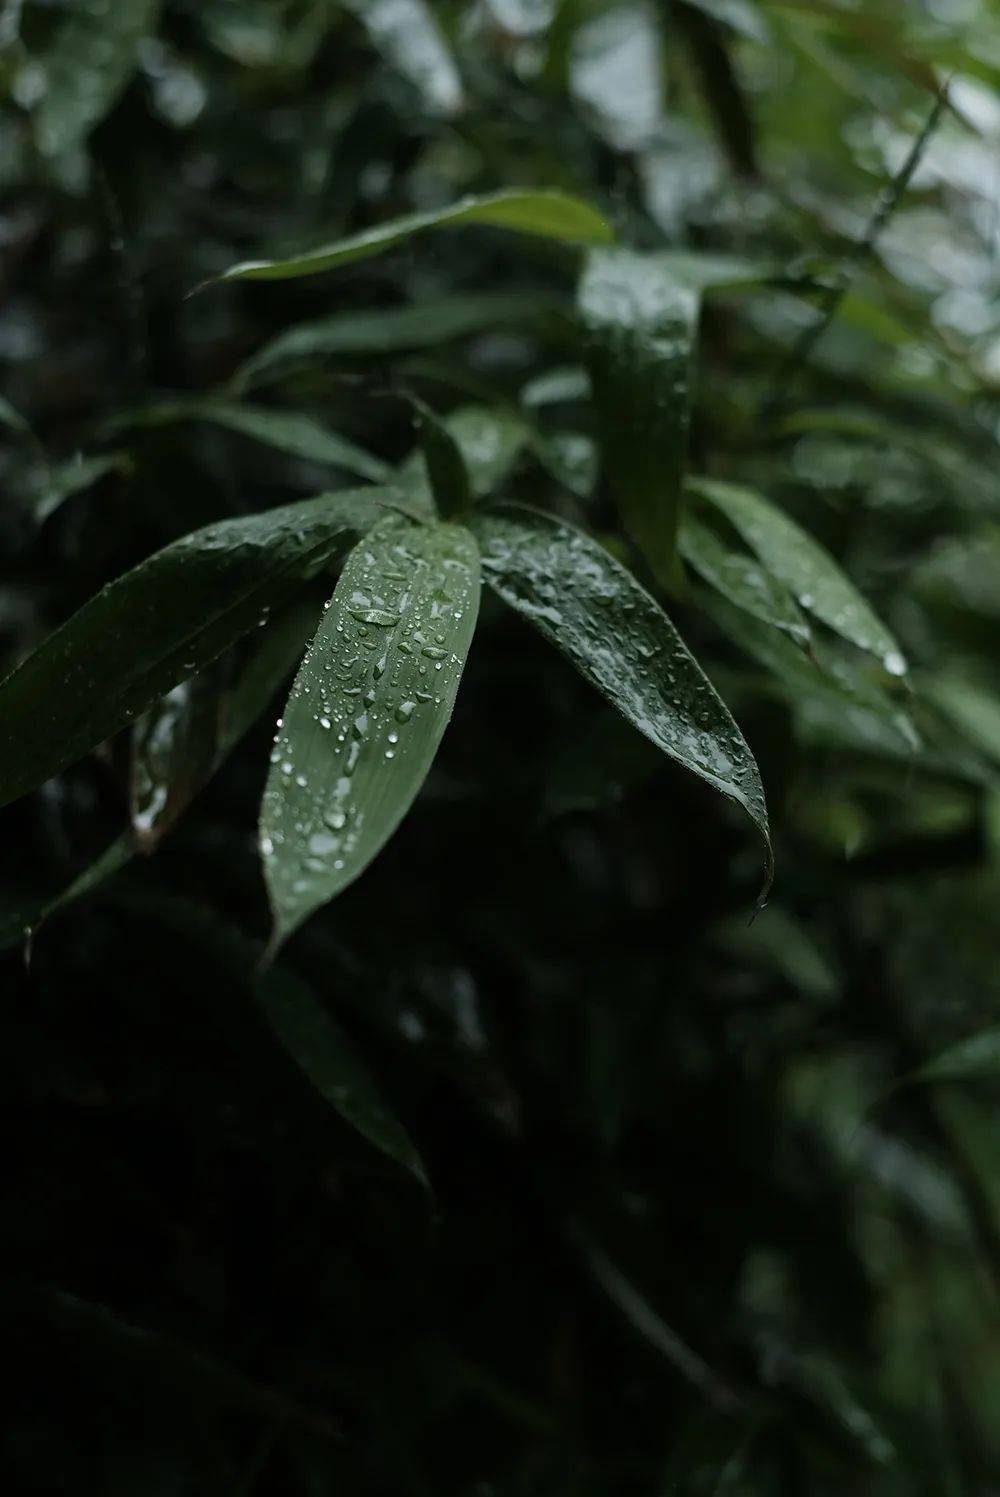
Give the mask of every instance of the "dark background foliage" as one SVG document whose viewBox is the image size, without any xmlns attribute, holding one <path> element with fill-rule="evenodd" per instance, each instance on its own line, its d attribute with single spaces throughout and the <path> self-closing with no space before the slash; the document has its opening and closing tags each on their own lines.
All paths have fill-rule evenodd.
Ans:
<svg viewBox="0 0 1000 1497">
<path fill-rule="evenodd" d="M 3 1082 L 7 1124 L 2 1311 L 9 1350 L 2 1459 L 10 1492 L 132 1494 L 651 1494 L 988 1494 L 1000 1490 L 1000 1143 L 997 1126 L 1000 709 L 997 705 L 1000 13 L 982 0 L 642 3 L 385 0 L 10 0 L 0 15 L 0 348 L 6 397 L 0 516 L 0 634 L 11 666 L 105 582 L 191 528 L 356 481 L 321 463 L 203 420 L 133 421 L 152 401 L 203 400 L 284 327 L 311 319 L 415 306 L 426 316 L 393 346 L 370 328 L 332 354 L 283 361 L 249 379 L 255 406 L 307 415 L 393 464 L 413 445 L 408 408 L 383 393 L 401 381 L 444 412 L 465 400 L 516 405 L 535 376 L 579 360 L 572 324 L 573 251 L 484 229 L 440 233 L 326 277 L 188 291 L 237 259 L 314 243 L 416 209 L 509 185 L 559 187 L 593 200 L 627 243 L 765 260 L 789 281 L 711 297 L 702 321 L 691 466 L 766 492 L 831 549 L 913 658 L 912 708 L 922 745 L 902 748 L 882 720 L 764 662 L 689 579 L 667 606 L 753 745 L 768 794 L 779 870 L 770 906 L 752 925 L 760 852 L 738 812 L 670 764 L 660 763 L 543 642 L 487 598 L 453 723 L 415 811 L 366 875 L 294 937 L 285 957 L 351 1039 L 423 1159 L 429 1191 L 330 1108 L 275 1037 L 248 977 L 268 925 L 254 830 L 278 699 L 159 847 L 40 923 L 25 957 L 24 928 L 120 835 L 128 820 L 127 734 L 3 811 Z M 579 520 L 622 549 L 605 480 L 557 488 L 548 465 L 522 459 L 510 491 Z M 877 242 L 864 249 L 878 205 L 949 77 L 951 98 Z M 556 443 L 590 436 L 590 406 L 575 396 L 532 409 Z M 458 296 L 515 294 L 464 331 L 444 335 Z M 895 1084 L 944 1054 L 944 1079 Z M 814 347 L 798 346 L 826 309 L 835 315 Z"/>
</svg>

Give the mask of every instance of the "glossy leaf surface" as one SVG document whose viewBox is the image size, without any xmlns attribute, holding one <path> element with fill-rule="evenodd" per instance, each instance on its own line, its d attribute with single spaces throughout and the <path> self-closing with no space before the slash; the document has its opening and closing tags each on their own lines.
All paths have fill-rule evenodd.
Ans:
<svg viewBox="0 0 1000 1497">
<path fill-rule="evenodd" d="M 806 645 L 810 636 L 809 627 L 790 593 L 749 554 L 725 544 L 715 531 L 692 515 L 686 515 L 682 526 L 680 538 L 680 554 L 701 577 L 736 606 L 786 633 L 800 645 Z"/>
<path fill-rule="evenodd" d="M 479 566 L 475 541 L 465 528 L 441 524 L 419 525 L 388 518 L 372 531 L 348 557 L 333 597 L 299 671 L 283 714 L 261 810 L 261 847 L 275 924 L 275 942 L 285 939 L 305 918 L 356 879 L 393 833 L 421 788 L 449 719 L 475 624 L 479 597 Z"/>
<path fill-rule="evenodd" d="M 802 608 L 810 612 L 847 640 L 878 657 L 890 674 L 903 675 L 907 664 L 895 639 L 827 551 L 784 512 L 753 491 L 717 481 L 699 478 L 690 480 L 690 490 L 720 510 L 775 577 L 789 588 Z"/>
<path fill-rule="evenodd" d="M 474 517 L 474 527 L 482 548 L 484 575 L 503 600 L 548 637 L 592 684 L 665 753 L 743 807 L 765 839 L 770 866 L 770 846 L 766 805 L 757 765 L 735 722 L 659 605 L 620 564 L 587 535 L 542 513 L 511 507 Z"/>
<path fill-rule="evenodd" d="M 690 418 L 691 370 L 699 307 L 697 291 L 673 276 L 663 257 L 620 250 L 597 250 L 589 254 L 579 290 L 579 306 L 588 341 L 588 359 L 606 472 L 619 504 L 625 526 L 659 580 L 669 582 L 672 576 Z"/>
<path fill-rule="evenodd" d="M 102 589 L 0 684 L 0 805 L 18 798 L 88 752 L 266 618 L 268 609 L 287 600 L 305 577 L 315 574 L 346 540 L 366 530 L 383 513 L 376 501 L 382 490 L 371 489 L 327 495 L 260 514 L 220 522 L 179 539 Z"/>
<path fill-rule="evenodd" d="M 283 279 L 321 272 L 381 253 L 409 239 L 414 234 L 433 228 L 481 225 L 580 244 L 608 243 L 613 237 L 610 227 L 595 209 L 583 201 L 558 191 L 512 189 L 478 197 L 467 197 L 441 210 L 407 215 L 294 256 L 281 259 L 261 259 L 241 262 L 224 271 L 218 280 L 255 279 Z"/>
</svg>

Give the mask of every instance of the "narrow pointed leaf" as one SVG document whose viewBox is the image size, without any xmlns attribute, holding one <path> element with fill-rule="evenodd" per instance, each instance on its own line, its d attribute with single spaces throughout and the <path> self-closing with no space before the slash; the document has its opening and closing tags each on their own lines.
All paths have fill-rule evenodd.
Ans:
<svg viewBox="0 0 1000 1497">
<path fill-rule="evenodd" d="M 409 400 L 417 414 L 421 449 L 423 453 L 426 471 L 437 513 L 444 519 L 463 519 L 471 504 L 471 490 L 470 477 L 461 446 L 453 433 L 438 414 L 417 396 L 408 395 Z"/>
<path fill-rule="evenodd" d="M 306 578 L 320 570 L 349 538 L 361 534 L 385 512 L 376 501 L 391 492 L 372 488 L 332 494 L 262 513 L 220 522 L 179 539 L 107 586 L 58 629 L 0 684 L 0 805 L 18 798 L 91 750 L 261 622 L 267 609 L 286 602 Z"/>
<path fill-rule="evenodd" d="M 221 426 L 293 456 L 316 463 L 332 465 L 346 472 L 378 482 L 384 481 L 389 473 L 388 465 L 348 440 L 331 431 L 309 416 L 257 406 L 206 399 L 198 401 L 165 402 L 137 412 L 118 423 L 151 426 L 167 425 L 177 421 L 203 421 Z"/>
<path fill-rule="evenodd" d="M 807 645 L 810 637 L 809 627 L 790 593 L 749 554 L 726 545 L 712 529 L 690 514 L 684 518 L 680 536 L 680 554 L 701 577 L 736 606 L 787 634 L 801 646 Z"/>
<path fill-rule="evenodd" d="M 318 605 L 307 597 L 296 600 L 259 631 L 260 636 L 238 664 L 226 655 L 172 690 L 138 722 L 133 736 L 130 783 L 131 820 L 137 844 L 143 852 L 153 851 L 269 704 L 277 690 L 295 668 L 314 630 Z"/>
<path fill-rule="evenodd" d="M 128 473 L 130 464 L 124 453 L 114 453 L 89 458 L 81 456 L 47 471 L 31 498 L 31 508 L 35 520 L 40 525 L 56 512 L 67 499 L 91 487 L 112 472 Z"/>
<path fill-rule="evenodd" d="M 588 255 L 577 298 L 588 341 L 588 358 L 605 469 L 621 511 L 623 523 L 658 578 L 668 584 L 672 580 L 690 419 L 692 363 L 699 308 L 697 291 L 673 275 L 664 257 L 621 250 L 595 250 Z"/>
<path fill-rule="evenodd" d="M 442 424 L 457 446 L 467 471 L 473 498 L 480 499 L 499 487 L 511 472 L 530 435 L 529 427 L 515 412 L 504 408 L 471 405 L 458 408 L 445 417 Z M 419 446 L 398 469 L 395 481 L 408 502 L 430 516 L 433 512 L 433 495 L 424 449 Z"/>
<path fill-rule="evenodd" d="M 474 516 L 473 528 L 481 544 L 484 575 L 505 602 L 536 626 L 631 722 L 666 754 L 742 806 L 765 839 L 770 870 L 771 852 L 764 795 L 756 763 L 735 722 L 659 605 L 617 561 L 587 535 L 546 515 L 525 509 L 506 508 Z"/>
<path fill-rule="evenodd" d="M 512 189 L 478 197 L 467 197 L 441 210 L 411 214 L 317 247 L 310 251 L 280 259 L 261 259 L 241 262 L 227 269 L 215 280 L 260 279 L 286 279 L 325 271 L 383 252 L 430 228 L 482 225 L 575 243 L 598 244 L 610 242 L 613 236 L 610 226 L 590 204 L 558 191 Z"/>
<path fill-rule="evenodd" d="M 0 424 L 11 430 L 23 435 L 28 435 L 31 431 L 30 424 L 22 414 L 8 401 L 0 396 Z"/>
<path fill-rule="evenodd" d="M 726 517 L 773 575 L 791 591 L 802 608 L 812 613 L 848 641 L 877 656 L 890 674 L 900 675 L 906 672 L 906 662 L 895 639 L 827 551 L 812 537 L 777 507 L 751 490 L 713 480 L 698 478 L 689 481 L 690 490 L 716 507 Z"/>
<path fill-rule="evenodd" d="M 335 355 L 374 355 L 433 348 L 492 327 L 504 328 L 536 320 L 560 306 L 556 299 L 536 291 L 458 293 L 396 307 L 345 311 L 289 327 L 271 340 L 241 366 L 234 381 L 238 387 L 279 366 Z"/>
<path fill-rule="evenodd" d="M 283 940 L 316 909 L 356 879 L 394 832 L 424 782 L 452 710 L 478 611 L 479 569 L 476 541 L 463 527 L 445 524 L 415 525 L 395 518 L 382 521 L 348 557 L 335 592 L 297 676 L 283 714 L 261 810 L 261 850 L 275 922 L 275 942 Z"/>
<path fill-rule="evenodd" d="M 292 1059 L 324 1099 L 355 1129 L 375 1147 L 415 1176 L 425 1188 L 428 1184 L 419 1155 L 405 1129 L 383 1099 L 379 1089 L 344 1031 L 308 985 L 287 969 L 271 968 L 258 981 L 255 992 L 266 1018 Z"/>
</svg>

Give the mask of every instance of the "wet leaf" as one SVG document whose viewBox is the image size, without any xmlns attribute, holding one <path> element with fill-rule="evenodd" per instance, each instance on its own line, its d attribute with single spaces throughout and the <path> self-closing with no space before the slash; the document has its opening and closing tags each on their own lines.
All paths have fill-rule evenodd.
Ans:
<svg viewBox="0 0 1000 1497">
<path fill-rule="evenodd" d="M 704 580 L 736 606 L 786 633 L 800 645 L 806 645 L 810 637 L 809 628 L 790 593 L 746 552 L 727 546 L 717 533 L 692 515 L 686 515 L 683 523 L 680 538 L 680 554 Z"/>
<path fill-rule="evenodd" d="M 426 1188 L 428 1183 L 420 1158 L 408 1134 L 386 1103 L 354 1046 L 312 989 L 293 972 L 274 966 L 260 977 L 256 986 L 257 999 L 267 1019 L 290 1056 L 322 1097 L 356 1130 L 376 1148 L 416 1177 Z"/>
<path fill-rule="evenodd" d="M 278 942 L 359 876 L 393 833 L 420 790 L 450 717 L 478 611 L 479 573 L 476 543 L 465 528 L 445 524 L 415 525 L 396 518 L 384 520 L 352 552 L 295 681 L 283 715 L 261 809 L 261 846 Z"/>
<path fill-rule="evenodd" d="M 430 407 L 417 397 L 409 394 L 408 398 L 417 416 L 420 441 L 426 474 L 437 513 L 445 520 L 465 519 L 472 501 L 470 477 L 461 445 L 444 420 Z"/>
<path fill-rule="evenodd" d="M 130 810 L 134 835 L 141 851 L 152 851 L 262 713 L 297 664 L 314 629 L 318 605 L 307 599 L 297 599 L 267 624 L 239 664 L 226 655 L 176 687 L 141 719 L 133 735 L 130 782 Z"/>
<path fill-rule="evenodd" d="M 237 263 L 215 279 L 219 281 L 242 279 L 282 279 L 318 273 L 383 252 L 430 228 L 482 225 L 580 244 L 608 243 L 613 237 L 610 227 L 595 209 L 584 201 L 553 190 L 510 190 L 479 197 L 468 197 L 437 211 L 411 214 L 284 259 L 262 259 Z"/>
<path fill-rule="evenodd" d="M 672 275 L 662 256 L 619 250 L 600 250 L 589 253 L 579 290 L 580 316 L 587 332 L 589 364 L 605 469 L 618 502 L 625 526 L 660 582 L 672 582 L 690 416 L 692 359 L 699 309 L 698 293 Z"/>
<path fill-rule="evenodd" d="M 751 490 L 713 480 L 695 477 L 689 481 L 689 491 L 713 504 L 736 529 L 773 575 L 790 589 L 802 608 L 814 614 L 842 637 L 879 658 L 889 674 L 903 675 L 907 664 L 897 642 L 827 551 L 810 535 L 781 510 Z"/>
<path fill-rule="evenodd" d="M 509 475 L 530 436 L 529 429 L 517 413 L 504 408 L 471 405 L 460 407 L 448 414 L 441 423 L 456 445 L 466 468 L 473 498 L 481 499 L 499 487 Z M 402 464 L 395 479 L 407 502 L 429 515 L 433 513 L 432 489 L 424 449 L 419 446 Z"/>
<path fill-rule="evenodd" d="M 287 601 L 306 578 L 320 570 L 349 538 L 364 532 L 383 512 L 377 501 L 389 491 L 366 489 L 332 494 L 258 514 L 220 522 L 181 538 L 102 589 L 0 684 L 0 805 L 20 797 L 87 753 L 261 622 L 269 609 Z"/>
<path fill-rule="evenodd" d="M 765 840 L 769 870 L 771 853 L 764 795 L 756 763 L 735 722 L 659 605 L 622 566 L 587 535 L 546 515 L 513 506 L 474 516 L 473 528 L 480 541 L 484 576 L 505 602 L 536 626 L 619 711 L 664 752 L 746 810 Z"/>
</svg>

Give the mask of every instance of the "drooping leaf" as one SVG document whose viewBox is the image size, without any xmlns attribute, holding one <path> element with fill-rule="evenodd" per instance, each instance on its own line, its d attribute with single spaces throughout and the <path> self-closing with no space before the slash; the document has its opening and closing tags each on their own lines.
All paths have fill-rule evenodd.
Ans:
<svg viewBox="0 0 1000 1497">
<path fill-rule="evenodd" d="M 974 746 L 996 762 L 1000 762 L 1000 695 L 982 685 L 955 674 L 942 673 L 921 682 L 921 694 L 927 696 L 946 715 Z"/>
<path fill-rule="evenodd" d="M 456 445 L 467 472 L 473 498 L 480 499 L 497 489 L 508 476 L 530 436 L 529 428 L 516 412 L 505 408 L 470 405 L 460 407 L 448 414 L 441 423 Z M 419 445 L 404 462 L 394 478 L 409 505 L 429 515 L 433 513 L 433 493 L 423 446 Z"/>
<path fill-rule="evenodd" d="M 0 953 L 23 942 L 30 942 L 43 923 L 60 910 L 88 895 L 97 887 L 124 867 L 134 856 L 135 846 L 130 832 L 126 831 L 118 837 L 91 863 L 64 888 L 54 895 L 37 898 L 14 912 L 4 911 L 0 919 Z"/>
<path fill-rule="evenodd" d="M 312 989 L 292 971 L 273 966 L 258 979 L 255 992 L 262 1010 L 287 1052 L 318 1092 L 352 1126 L 376 1148 L 416 1177 L 425 1188 L 428 1184 L 420 1157 L 405 1129 L 392 1112 L 350 1040 Z"/>
<path fill-rule="evenodd" d="M 441 210 L 410 214 L 288 258 L 251 260 L 232 266 L 215 279 L 222 281 L 242 279 L 282 279 L 318 273 L 383 252 L 427 229 L 468 225 L 483 225 L 579 244 L 609 243 L 613 236 L 610 227 L 595 209 L 585 202 L 558 191 L 510 189 L 479 197 L 467 197 Z"/>
<path fill-rule="evenodd" d="M 283 940 L 311 914 L 357 878 L 395 831 L 425 779 L 452 710 L 478 611 L 479 571 L 475 541 L 465 528 L 444 524 L 416 525 L 393 517 L 379 524 L 348 557 L 333 597 L 296 678 L 284 712 L 261 809 L 261 846 L 278 941 Z"/>
<path fill-rule="evenodd" d="M 536 626 L 641 731 L 665 753 L 743 807 L 765 839 L 769 869 L 771 857 L 766 805 L 757 765 L 735 722 L 658 604 L 619 563 L 587 535 L 544 514 L 512 506 L 473 516 L 473 528 L 480 542 L 484 575 L 505 602 Z"/>
<path fill-rule="evenodd" d="M 842 637 L 879 658 L 889 674 L 902 675 L 906 670 L 906 661 L 895 639 L 826 550 L 811 536 L 782 511 L 754 491 L 701 477 L 689 480 L 689 491 L 713 504 L 736 529 L 772 574 L 792 592 L 801 607 L 819 618 Z"/>
<path fill-rule="evenodd" d="M 54 633 L 0 684 L 0 805 L 18 798 L 90 751 L 259 623 L 266 610 L 287 601 L 305 579 L 321 569 L 346 539 L 363 533 L 383 512 L 378 501 L 391 493 L 373 488 L 332 494 L 258 514 L 220 522 L 180 538 L 104 588 Z"/>
<path fill-rule="evenodd" d="M 45 86 L 33 115 L 36 141 L 43 155 L 54 156 L 79 146 L 116 103 L 138 64 L 138 43 L 155 29 L 161 0 L 116 0 L 110 5 L 103 0 L 75 0 L 57 27 L 48 51 L 37 60 L 44 71 Z"/>
<path fill-rule="evenodd" d="M 365 24 L 375 44 L 389 62 L 413 83 L 428 111 L 441 116 L 454 115 L 464 104 L 462 85 L 456 62 L 427 0 L 348 0 L 349 6 Z"/>
<path fill-rule="evenodd" d="M 447 424 L 434 410 L 418 397 L 408 395 L 417 417 L 421 450 L 423 454 L 426 473 L 437 513 L 445 520 L 462 520 L 467 515 L 472 496 L 470 476 L 460 443 Z"/>
<path fill-rule="evenodd" d="M 676 541 L 682 501 L 691 398 L 691 370 L 699 307 L 697 291 L 673 277 L 662 256 L 619 250 L 594 250 L 588 255 L 579 290 L 580 315 L 587 333 L 588 358 L 606 473 L 620 506 L 623 522 L 658 579 L 667 584 L 673 579 Z"/>
<path fill-rule="evenodd" d="M 203 421 L 221 426 L 293 456 L 312 462 L 331 465 L 349 473 L 383 483 L 391 470 L 386 463 L 306 415 L 245 404 L 203 399 L 195 401 L 173 401 L 160 403 L 120 419 L 116 425 L 160 426 L 182 421 Z"/>
<path fill-rule="evenodd" d="M 683 557 L 704 580 L 738 607 L 786 633 L 800 645 L 808 644 L 810 636 L 809 628 L 791 594 L 753 558 L 745 552 L 727 546 L 714 530 L 689 513 L 683 520 L 680 537 L 680 552 Z"/>
<path fill-rule="evenodd" d="M 239 388 L 275 368 L 312 359 L 337 355 L 382 355 L 439 346 L 487 329 L 534 322 L 561 305 L 556 299 L 541 292 L 461 292 L 395 307 L 344 311 L 285 329 L 241 365 L 234 382 Z"/>
<path fill-rule="evenodd" d="M 315 627 L 317 607 L 309 598 L 296 599 L 260 630 L 260 635 L 239 664 L 224 656 L 173 689 L 138 722 L 133 735 L 130 783 L 131 820 L 136 841 L 141 851 L 152 851 L 262 713 L 299 660 Z"/>
</svg>

